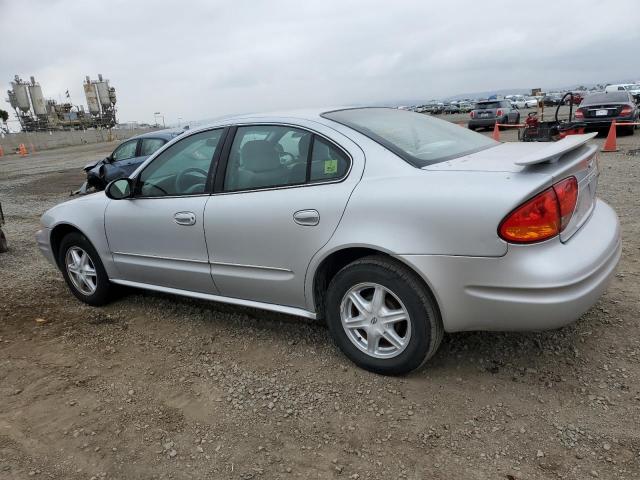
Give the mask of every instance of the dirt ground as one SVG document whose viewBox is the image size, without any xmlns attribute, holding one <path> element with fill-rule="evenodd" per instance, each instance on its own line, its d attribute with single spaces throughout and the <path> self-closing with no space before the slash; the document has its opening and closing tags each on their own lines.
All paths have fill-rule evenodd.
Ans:
<svg viewBox="0 0 640 480">
<path fill-rule="evenodd" d="M 68 291 L 60 274 L 39 255 L 34 239 L 41 214 L 82 183 L 81 166 L 112 151 L 113 143 L 45 151 L 25 158 L 0 157 L 0 198 L 6 215 L 10 252 L 0 255 L 0 479 L 50 478 L 59 479 L 272 479 L 276 478 L 367 479 L 636 479 L 640 478 L 640 347 L 639 306 L 640 193 L 640 133 L 619 138 L 620 153 L 601 155 L 600 197 L 614 206 L 620 217 L 624 237 L 623 256 L 616 276 L 602 300 L 575 324 L 557 331 L 538 333 L 469 333 L 448 335 L 428 367 L 403 379 L 378 376 L 352 366 L 334 347 L 325 326 L 288 316 L 132 290 L 107 307 L 94 308 L 81 304 Z M 515 131 L 503 133 L 503 139 L 515 140 Z"/>
</svg>

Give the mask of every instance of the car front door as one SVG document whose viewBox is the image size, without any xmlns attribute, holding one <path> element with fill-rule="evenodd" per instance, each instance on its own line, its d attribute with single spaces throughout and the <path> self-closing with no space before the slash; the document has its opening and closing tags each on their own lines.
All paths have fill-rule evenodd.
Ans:
<svg viewBox="0 0 640 480">
<path fill-rule="evenodd" d="M 131 170 L 128 168 L 132 162 L 137 158 L 137 153 L 139 149 L 139 139 L 131 139 L 118 146 L 108 158 L 108 162 L 104 166 L 104 175 L 106 183 L 112 180 L 129 176 L 135 169 Z"/>
<path fill-rule="evenodd" d="M 213 171 L 222 146 L 223 129 L 214 129 L 190 135 L 173 144 L 150 162 L 135 178 L 135 195 L 129 199 L 110 201 L 105 212 L 105 227 L 110 249 L 121 280 L 137 284 L 152 285 L 195 292 L 217 293 L 210 272 L 209 259 L 203 231 L 203 214 L 209 195 Z"/>
<path fill-rule="evenodd" d="M 242 125 L 230 133 L 225 150 L 224 175 L 217 176 L 215 190 L 205 209 L 205 234 L 212 266 L 212 275 L 221 295 L 237 298 L 301 308 L 305 307 L 304 284 L 306 271 L 312 257 L 330 239 L 340 220 L 350 195 L 361 176 L 364 160 L 361 150 L 345 137 L 340 136 L 341 147 L 327 138 L 334 131 L 314 124 L 315 131 L 291 126 L 274 125 Z"/>
</svg>

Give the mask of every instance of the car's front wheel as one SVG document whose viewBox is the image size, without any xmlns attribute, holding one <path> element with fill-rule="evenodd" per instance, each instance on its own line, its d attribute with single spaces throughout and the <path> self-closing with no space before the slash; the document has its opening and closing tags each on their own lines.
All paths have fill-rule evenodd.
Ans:
<svg viewBox="0 0 640 480">
<path fill-rule="evenodd" d="M 74 295 L 81 301 L 94 306 L 99 306 L 107 303 L 110 298 L 113 289 L 100 258 L 97 252 L 85 236 L 77 232 L 67 234 L 62 240 L 58 253 L 58 263 L 67 284 Z"/>
<path fill-rule="evenodd" d="M 430 293 L 416 274 L 400 263 L 381 256 L 373 256 L 358 260 L 346 266 L 335 275 L 328 288 L 325 308 L 329 329 L 336 343 L 346 356 L 361 367 L 377 373 L 391 375 L 405 374 L 420 367 L 436 352 L 443 335 L 443 327 L 437 307 Z"/>
</svg>

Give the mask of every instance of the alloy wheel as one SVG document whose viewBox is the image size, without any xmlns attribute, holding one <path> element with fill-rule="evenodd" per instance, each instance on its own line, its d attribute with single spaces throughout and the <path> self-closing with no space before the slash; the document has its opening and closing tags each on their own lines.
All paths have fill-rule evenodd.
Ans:
<svg viewBox="0 0 640 480">
<path fill-rule="evenodd" d="M 96 292 L 97 286 L 97 275 L 94 263 L 88 253 L 80 247 L 74 246 L 67 250 L 65 258 L 66 267 L 69 278 L 76 289 L 83 294 L 89 296 Z"/>
<path fill-rule="evenodd" d="M 404 351 L 409 343 L 411 336 L 411 321 L 408 311 L 398 296 L 386 287 L 380 284 L 367 282 L 358 284 L 347 291 L 342 300 L 340 308 L 340 315 L 343 328 L 349 339 L 359 350 L 375 358 L 387 359 L 395 357 Z"/>
</svg>

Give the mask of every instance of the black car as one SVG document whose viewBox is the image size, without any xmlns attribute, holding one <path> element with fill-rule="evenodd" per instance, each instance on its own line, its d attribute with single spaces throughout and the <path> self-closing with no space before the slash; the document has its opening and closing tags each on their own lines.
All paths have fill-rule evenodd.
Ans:
<svg viewBox="0 0 640 480">
<path fill-rule="evenodd" d="M 76 193 L 83 194 L 92 189 L 98 191 L 103 190 L 110 181 L 120 178 L 127 177 L 152 154 L 169 141 L 183 133 L 185 130 L 171 130 L 167 129 L 147 133 L 130 138 L 122 143 L 106 158 L 89 164 L 84 167 L 87 177 L 86 181 Z"/>
<path fill-rule="evenodd" d="M 640 111 L 634 100 L 633 96 L 628 91 L 611 91 L 613 92 L 596 93 L 585 97 L 578 108 L 575 113 L 575 118 L 589 127 L 600 128 L 610 126 L 613 119 L 618 124 L 638 122 L 640 115 Z M 625 131 L 632 135 L 636 128 L 632 125 L 625 127 L 620 127 L 617 131 Z"/>
<path fill-rule="evenodd" d="M 518 110 L 513 108 L 509 100 L 486 100 L 477 102 L 470 114 L 470 119 L 468 123 L 468 128 L 474 130 L 481 128 L 492 128 L 496 123 L 505 124 L 509 123 L 516 124 L 520 122 L 520 114 Z"/>
<path fill-rule="evenodd" d="M 561 104 L 562 102 L 563 95 L 561 94 L 549 94 L 544 96 L 542 101 L 544 106 L 556 106 Z"/>
</svg>

